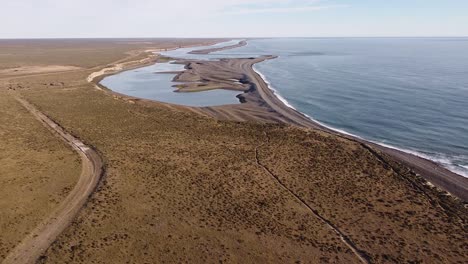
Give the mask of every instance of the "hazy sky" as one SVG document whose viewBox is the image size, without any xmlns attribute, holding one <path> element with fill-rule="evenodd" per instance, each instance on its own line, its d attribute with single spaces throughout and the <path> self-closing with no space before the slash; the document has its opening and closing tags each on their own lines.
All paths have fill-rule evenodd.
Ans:
<svg viewBox="0 0 468 264">
<path fill-rule="evenodd" d="M 93 37 L 272 37 L 301 36 L 307 37 L 322 36 L 468 36 L 468 0 L 194 0 L 190 1 L 184 0 L 0 0 L 0 38 Z"/>
</svg>

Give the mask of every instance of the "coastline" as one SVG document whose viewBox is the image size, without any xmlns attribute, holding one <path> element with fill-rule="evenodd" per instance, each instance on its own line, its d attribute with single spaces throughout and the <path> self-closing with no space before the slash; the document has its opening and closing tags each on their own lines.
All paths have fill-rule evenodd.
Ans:
<svg viewBox="0 0 468 264">
<path fill-rule="evenodd" d="M 158 54 L 148 54 L 157 57 L 152 61 L 146 61 L 122 67 L 114 71 L 104 72 L 88 81 L 94 83 L 99 89 L 103 89 L 114 95 L 131 101 L 152 102 L 162 103 L 172 108 L 185 109 L 204 115 L 220 119 L 239 121 L 275 122 L 306 128 L 316 129 L 357 142 L 370 151 L 380 161 L 394 170 L 404 178 L 409 174 L 419 182 L 421 177 L 425 180 L 423 184 L 428 186 L 432 184 L 464 201 L 468 201 L 468 179 L 449 170 L 435 162 L 419 156 L 363 139 L 357 136 L 330 128 L 316 121 L 295 109 L 270 86 L 264 76 L 253 66 L 267 59 L 274 59 L 276 56 L 268 56 L 257 59 L 227 59 L 230 63 L 230 67 L 240 73 L 245 74 L 248 78 L 252 87 L 239 96 L 240 105 L 227 105 L 212 107 L 193 107 L 176 105 L 147 99 L 137 98 L 115 92 L 103 86 L 99 82 L 107 76 L 131 69 L 147 66 L 157 62 Z M 242 43 L 238 44 L 219 48 L 200 50 L 201 54 L 207 54 L 216 51 L 235 48 Z M 192 62 L 197 60 L 180 60 L 186 63 Z M 409 170 L 403 170 L 401 165 Z"/>
<path fill-rule="evenodd" d="M 106 174 L 76 218 L 40 257 L 38 261 L 56 263 L 65 261 L 118 263 L 125 259 L 136 262 L 205 262 L 209 260 L 228 262 L 244 261 L 267 262 L 324 262 L 359 263 L 359 256 L 352 253 L 353 248 L 369 262 L 462 262 L 466 257 L 463 238 L 467 215 L 465 203 L 428 186 L 414 187 L 413 180 L 407 181 L 373 156 L 368 150 L 357 143 L 322 131 L 287 124 L 287 120 L 263 101 L 247 78 L 230 78 L 241 74 L 235 64 L 250 63 L 262 71 L 262 65 L 255 64 L 266 58 L 250 58 L 199 65 L 213 82 L 230 84 L 243 83 L 247 89 L 237 98 L 245 101 L 237 105 L 236 93 L 227 92 L 213 97 L 210 92 L 194 95 L 172 95 L 182 97 L 181 103 L 235 101 L 236 105 L 226 105 L 211 108 L 231 120 L 243 120 L 247 122 L 221 121 L 206 114 L 210 108 L 187 107 L 119 95 L 107 89 L 99 90 L 86 80 L 89 74 L 125 61 L 123 68 L 138 67 L 139 61 L 150 54 L 143 51 L 160 46 L 130 46 L 123 48 L 112 40 L 107 41 L 108 49 L 96 51 L 96 57 L 77 62 L 77 66 L 93 64 L 80 71 L 19 79 L 11 84 L 5 83 L 2 88 L 14 90 L 87 144 L 95 146 L 106 162 Z M 61 166 L 74 161 L 64 156 L 65 152 L 43 156 L 44 151 L 54 151 L 53 142 L 30 127 L 36 122 L 7 95 L 3 109 L 8 121 L 15 121 L 5 131 L 13 142 L 5 146 L 8 153 L 26 154 L 4 162 L 6 171 L 16 179 L 19 171 L 48 176 L 50 171 L 39 171 L 27 161 L 40 155 L 50 168 L 65 176 L 79 172 L 79 163 L 75 161 L 71 166 Z M 149 91 L 140 95 L 155 100 L 166 98 L 150 93 L 151 89 L 171 91 L 170 76 L 151 76 L 160 69 L 173 69 L 158 66 L 168 60 L 163 55 L 156 65 L 118 74 L 116 80 L 131 74 L 129 86 L 104 80 L 103 85 L 124 93 L 131 87 Z M 22 221 L 29 226 L 36 225 L 26 217 L 17 223 L 12 222 L 32 209 L 11 211 L 3 222 L 15 224 L 6 226 L 5 247 L 0 247 L 0 255 L 4 256 L 28 234 L 20 235 Z M 84 43 L 76 42 L 63 61 L 81 57 Z M 46 199 L 55 192 L 61 194 L 61 186 L 50 191 L 35 187 L 46 182 L 42 180 L 31 186 Z M 8 210 L 25 203 L 10 195 Z M 52 58 L 63 57 L 63 51 L 55 49 L 45 54 Z M 134 85 L 147 77 L 153 77 L 154 81 L 141 86 Z M 162 54 L 184 54 L 193 48 Z M 7 191 L 18 185 L 16 181 L 4 186 Z M 283 87 L 272 84 L 282 95 Z M 35 198 L 29 204 L 41 202 Z M 207 56 L 189 56 L 203 59 Z M 21 193 L 22 189 L 11 193 Z"/>
<path fill-rule="evenodd" d="M 453 195 L 465 201 L 468 201 L 468 179 L 447 169 L 441 165 L 431 160 L 394 148 L 386 146 L 361 138 L 357 136 L 330 128 L 316 121 L 295 109 L 287 103 L 280 96 L 276 96 L 275 91 L 262 76 L 252 65 L 249 69 L 256 86 L 261 90 L 260 94 L 265 101 L 269 104 L 274 104 L 276 109 L 281 112 L 284 112 L 290 124 L 298 125 L 304 127 L 317 129 L 337 135 L 357 142 L 368 147 L 373 148 L 393 158 L 398 162 L 403 164 L 413 170 L 416 175 L 420 175 L 426 180 Z M 376 151 L 374 155 L 381 159 L 383 158 Z M 304 117 L 308 119 L 304 121 Z"/>
<path fill-rule="evenodd" d="M 101 80 L 108 76 L 117 74 L 121 72 L 130 70 L 140 68 L 151 65 L 156 63 L 161 56 L 158 52 L 174 50 L 181 48 L 189 48 L 209 45 L 213 45 L 224 42 L 222 41 L 203 43 L 192 45 L 182 46 L 170 48 L 162 49 L 150 49 L 142 50 L 138 51 L 138 55 L 147 53 L 144 58 L 137 60 L 133 60 L 127 61 L 128 58 L 123 60 L 123 62 L 119 62 L 115 63 L 111 66 L 102 68 L 98 71 L 93 72 L 89 74 L 86 80 L 90 83 L 94 83 L 98 89 L 106 88 L 107 90 L 111 90 L 99 84 Z"/>
<path fill-rule="evenodd" d="M 382 146 L 383 147 L 403 152 L 407 154 L 413 155 L 418 157 L 424 159 L 431 161 L 441 166 L 444 165 L 439 164 L 436 158 L 433 158 L 429 155 L 419 152 L 416 150 L 411 150 L 402 148 L 387 144 L 382 143 L 377 141 L 369 140 L 355 134 L 350 133 L 346 131 L 330 126 L 313 118 L 313 117 L 299 111 L 293 106 L 273 87 L 264 74 L 257 70 L 254 64 L 253 70 L 258 74 L 259 74 L 264 81 L 278 98 L 287 106 L 299 112 L 304 115 L 312 121 L 325 128 L 341 134 L 347 135 L 351 137 Z M 464 173 L 460 173 L 455 170 L 452 170 L 446 167 L 444 167 L 448 170 L 465 178 L 468 178 L 468 174 Z"/>
<path fill-rule="evenodd" d="M 230 45 L 218 48 L 213 48 L 198 50 L 194 50 L 189 52 L 189 54 L 208 54 L 214 52 L 226 50 L 240 47 L 248 45 L 246 40 L 243 40 L 238 43 L 233 45 Z"/>
</svg>

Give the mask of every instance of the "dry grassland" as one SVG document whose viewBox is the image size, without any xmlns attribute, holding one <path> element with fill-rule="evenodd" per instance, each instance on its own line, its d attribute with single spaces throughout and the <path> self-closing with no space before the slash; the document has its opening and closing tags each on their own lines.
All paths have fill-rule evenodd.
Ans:
<svg viewBox="0 0 468 264">
<path fill-rule="evenodd" d="M 214 120 L 177 107 L 170 107 L 163 104 L 122 99 L 96 89 L 85 81 L 90 70 L 19 78 L 9 81 L 9 86 L 14 87 L 29 101 L 87 144 L 97 149 L 106 162 L 106 174 L 99 187 L 75 221 L 48 250 L 40 260 L 45 263 L 169 263 L 179 262 L 200 263 L 260 263 L 264 262 L 287 263 L 358 263 L 359 259 L 333 229 L 338 230 L 372 263 L 463 263 L 467 260 L 466 227 L 466 210 L 460 202 L 440 195 L 434 190 L 422 184 L 417 177 L 391 170 L 360 144 L 321 132 L 272 124 L 244 123 Z M 106 63 L 116 54 L 110 49 L 97 54 L 87 66 Z M 50 149 L 50 142 L 41 142 L 40 149 Z M 7 108 L 1 118 L 12 113 Z"/>
<path fill-rule="evenodd" d="M 4 90 L 0 90 L 0 221 L 0 261 L 5 257 L 6 253 L 10 250 L 46 216 L 52 211 L 74 186 L 81 171 L 80 159 L 68 146 L 55 136 L 40 123 L 12 97 Z"/>
</svg>

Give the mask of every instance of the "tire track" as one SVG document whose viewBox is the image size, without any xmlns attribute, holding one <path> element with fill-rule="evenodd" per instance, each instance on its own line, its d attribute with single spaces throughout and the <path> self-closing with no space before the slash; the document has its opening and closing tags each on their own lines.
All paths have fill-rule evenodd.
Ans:
<svg viewBox="0 0 468 264">
<path fill-rule="evenodd" d="M 39 121 L 53 133 L 64 141 L 74 149 L 80 156 L 82 163 L 82 171 L 79 180 L 73 189 L 68 195 L 46 219 L 45 219 L 31 232 L 8 254 L 3 262 L 5 264 L 18 264 L 35 263 L 56 239 L 71 223 L 80 210 L 85 204 L 89 197 L 94 192 L 103 172 L 103 162 L 101 158 L 95 150 L 87 146 L 81 141 L 67 132 L 56 123 L 28 102 L 12 92 L 12 96 L 24 107 Z"/>
</svg>

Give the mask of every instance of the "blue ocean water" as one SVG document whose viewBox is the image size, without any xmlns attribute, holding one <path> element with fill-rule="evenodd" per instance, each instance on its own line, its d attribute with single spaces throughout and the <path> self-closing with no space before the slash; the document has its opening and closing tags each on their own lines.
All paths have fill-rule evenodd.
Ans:
<svg viewBox="0 0 468 264">
<path fill-rule="evenodd" d="M 249 40 L 248 46 L 216 53 L 219 57 L 246 56 L 268 54 L 279 55 L 277 59 L 262 62 L 255 67 L 267 80 L 273 89 L 293 107 L 326 126 L 339 130 L 385 145 L 393 147 L 431 159 L 460 174 L 468 177 L 468 38 L 295 38 L 293 39 L 273 39 Z"/>
<path fill-rule="evenodd" d="M 208 48 L 204 47 L 181 49 L 165 52 L 164 55 L 180 58 L 203 59 L 215 59 L 229 57 L 247 57 L 263 55 L 279 55 L 277 59 L 266 61 L 258 64 L 254 67 L 267 81 L 278 96 L 292 107 L 330 128 L 433 160 L 461 175 L 468 177 L 468 38 L 284 38 L 249 40 L 247 46 L 206 55 L 198 54 L 187 54 L 190 50 Z M 130 74 L 105 85 L 112 89 L 121 87 L 121 92 L 128 94 L 128 87 L 139 91 L 137 96 L 157 100 L 190 105 L 210 105 L 225 104 L 223 97 L 233 96 L 229 100 L 237 101 L 232 91 L 223 91 L 209 96 L 205 92 L 201 92 L 199 97 L 188 94 L 173 94 L 159 94 L 154 91 L 171 85 L 170 78 L 162 80 L 146 74 Z M 215 46 L 231 45 L 239 41 L 233 40 Z M 151 71 L 155 69 L 144 67 L 139 71 Z M 198 100 L 209 100 L 202 103 Z"/>
</svg>

